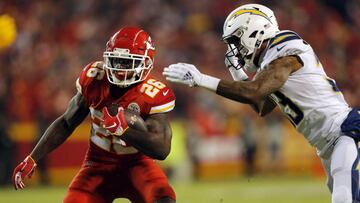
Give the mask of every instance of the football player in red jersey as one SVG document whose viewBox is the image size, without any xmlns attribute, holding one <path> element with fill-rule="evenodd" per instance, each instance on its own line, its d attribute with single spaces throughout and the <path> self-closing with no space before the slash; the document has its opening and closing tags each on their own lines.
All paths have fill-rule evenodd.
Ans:
<svg viewBox="0 0 360 203">
<path fill-rule="evenodd" d="M 166 177 L 154 159 L 163 160 L 169 155 L 172 134 L 167 113 L 173 109 L 175 104 L 175 97 L 172 91 L 163 83 L 149 75 L 154 63 L 155 48 L 148 33 L 136 27 L 124 27 L 114 34 L 107 43 L 103 61 L 92 62 L 82 70 L 76 84 L 78 92 L 71 100 L 65 113 L 55 120 L 48 128 L 32 152 L 15 168 L 13 178 L 15 189 L 21 189 L 25 186 L 23 182 L 24 178 L 29 177 L 33 174 L 37 161 L 59 146 L 71 135 L 74 130 L 87 116 L 90 112 L 92 123 L 91 122 L 90 144 L 82 167 L 70 185 L 64 203 L 88 203 L 92 202 L 104 203 L 111 202 L 117 198 L 127 198 L 132 202 L 161 203 L 175 202 L 175 194 Z M 145 121 L 145 130 L 132 128 L 125 118 L 124 109 L 130 109 L 137 112 Z M 119 106 L 117 113 L 111 115 L 110 106 L 115 105 Z"/>
</svg>

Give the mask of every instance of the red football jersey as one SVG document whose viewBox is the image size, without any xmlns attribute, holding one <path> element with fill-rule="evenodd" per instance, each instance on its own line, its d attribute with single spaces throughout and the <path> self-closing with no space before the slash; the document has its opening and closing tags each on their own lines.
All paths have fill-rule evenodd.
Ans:
<svg viewBox="0 0 360 203">
<path fill-rule="evenodd" d="M 101 120 L 103 116 L 102 112 L 102 108 L 106 106 L 109 107 L 110 105 L 115 103 L 124 108 L 128 108 L 139 113 L 144 120 L 151 114 L 169 112 L 175 107 L 175 95 L 167 86 L 150 75 L 143 81 L 134 85 L 119 98 L 115 99 L 110 95 L 110 83 L 108 82 L 106 74 L 102 67 L 103 63 L 104 62 L 98 61 L 89 64 L 82 70 L 76 83 L 78 91 L 83 95 L 90 109 L 92 123 L 90 140 L 95 144 L 104 150 L 118 154 L 130 154 L 138 152 L 134 147 L 128 145 L 118 137 L 110 135 L 102 126 Z"/>
</svg>

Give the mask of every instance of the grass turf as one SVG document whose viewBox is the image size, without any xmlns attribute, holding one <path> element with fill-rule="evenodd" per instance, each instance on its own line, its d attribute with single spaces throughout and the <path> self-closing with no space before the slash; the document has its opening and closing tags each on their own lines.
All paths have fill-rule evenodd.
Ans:
<svg viewBox="0 0 360 203">
<path fill-rule="evenodd" d="M 230 181 L 201 181 L 189 183 L 184 183 L 172 184 L 177 194 L 177 202 L 184 203 L 239 203 L 243 202 L 250 203 L 290 203 L 323 203 L 331 201 L 330 194 L 327 189 L 324 180 L 304 178 L 262 178 L 258 177 L 249 179 L 241 179 Z M 44 203 L 62 202 L 63 197 L 66 192 L 66 187 L 29 187 L 22 191 L 16 191 L 9 187 L 0 188 L 0 203 L 21 203 L 25 202 Z M 115 203 L 124 203 L 130 201 L 119 199 Z"/>
</svg>

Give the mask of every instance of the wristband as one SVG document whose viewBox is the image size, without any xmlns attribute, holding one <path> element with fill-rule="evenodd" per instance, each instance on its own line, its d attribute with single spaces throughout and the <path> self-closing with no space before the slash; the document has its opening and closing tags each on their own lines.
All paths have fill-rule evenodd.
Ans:
<svg viewBox="0 0 360 203">
<path fill-rule="evenodd" d="M 217 89 L 218 85 L 220 81 L 220 79 L 218 78 L 213 77 L 208 75 L 202 74 L 200 82 L 198 85 L 207 89 L 215 92 Z"/>
</svg>

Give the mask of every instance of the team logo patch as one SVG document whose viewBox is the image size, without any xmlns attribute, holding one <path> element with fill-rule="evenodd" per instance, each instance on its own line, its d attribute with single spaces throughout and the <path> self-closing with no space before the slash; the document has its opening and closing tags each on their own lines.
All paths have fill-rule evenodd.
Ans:
<svg viewBox="0 0 360 203">
<path fill-rule="evenodd" d="M 140 113 L 141 112 L 140 107 L 137 103 L 133 102 L 129 104 L 127 108 L 135 112 Z"/>
</svg>

